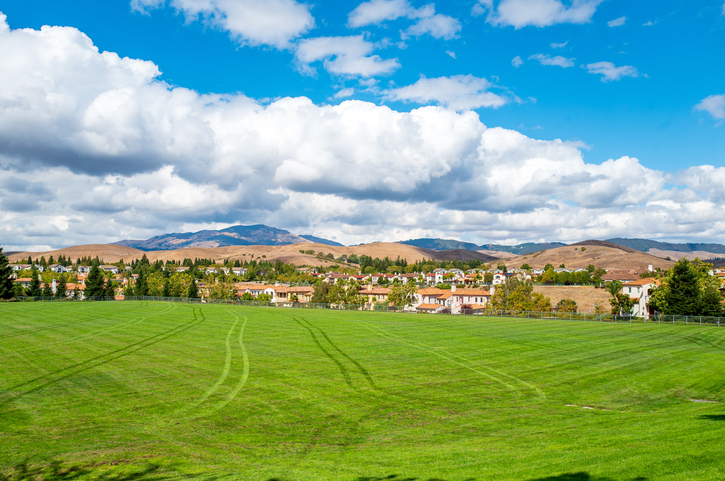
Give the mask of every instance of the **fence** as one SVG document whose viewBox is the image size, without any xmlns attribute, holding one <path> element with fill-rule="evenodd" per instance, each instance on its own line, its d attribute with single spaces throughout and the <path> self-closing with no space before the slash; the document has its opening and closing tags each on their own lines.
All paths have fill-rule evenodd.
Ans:
<svg viewBox="0 0 725 481">
<path fill-rule="evenodd" d="M 131 301 L 143 301 L 202 304 L 220 304 L 260 307 L 339 310 L 352 311 L 370 310 L 381 312 L 393 312 L 426 315 L 451 315 L 450 312 L 440 313 L 432 313 L 408 310 L 380 304 L 369 305 L 326 304 L 289 302 L 275 303 L 252 300 L 230 299 L 211 299 L 150 296 L 130 296 L 120 299 L 113 297 L 92 297 L 80 301 L 69 298 L 47 297 L 22 297 L 17 300 L 21 302 L 84 302 L 88 301 L 99 302 L 122 300 Z M 647 319 L 631 316 L 616 316 L 609 314 L 560 312 L 554 311 L 549 312 L 482 309 L 475 310 L 463 308 L 460 315 L 470 316 L 512 318 L 521 319 L 555 320 L 624 323 L 646 323 L 720 326 L 725 324 L 725 318 L 706 316 L 686 316 L 657 314 Z"/>
</svg>

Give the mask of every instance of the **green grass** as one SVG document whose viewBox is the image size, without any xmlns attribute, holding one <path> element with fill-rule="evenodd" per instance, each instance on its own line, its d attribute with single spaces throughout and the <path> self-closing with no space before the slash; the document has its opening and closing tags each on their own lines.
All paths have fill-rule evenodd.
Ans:
<svg viewBox="0 0 725 481">
<path fill-rule="evenodd" d="M 133 302 L 0 305 L 0 479 L 212 479 L 365 481 L 382 480 L 550 480 L 554 481 L 655 480 L 720 480 L 724 477 L 725 392 L 725 328 L 640 324 L 620 324 L 323 311 Z"/>
</svg>

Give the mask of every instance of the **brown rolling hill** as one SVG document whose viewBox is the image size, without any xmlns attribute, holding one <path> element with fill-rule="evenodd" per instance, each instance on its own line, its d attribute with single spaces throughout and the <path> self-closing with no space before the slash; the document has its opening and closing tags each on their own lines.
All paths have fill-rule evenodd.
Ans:
<svg viewBox="0 0 725 481">
<path fill-rule="evenodd" d="M 570 269 L 586 268 L 591 264 L 598 268 L 624 270 L 634 269 L 643 270 L 651 265 L 655 268 L 668 269 L 674 262 L 604 241 L 586 241 L 581 243 L 534 253 L 505 260 L 507 267 L 520 267 L 525 263 L 534 268 L 541 268 L 550 263 L 556 268 L 563 264 Z"/>
<path fill-rule="evenodd" d="M 51 255 L 55 258 L 62 255 L 74 261 L 78 258 L 86 256 L 98 257 L 106 262 L 114 263 L 122 259 L 126 262 L 139 259 L 145 254 L 151 262 L 172 260 L 181 261 L 186 258 L 194 259 L 198 258 L 211 259 L 215 261 L 234 260 L 262 260 L 275 261 L 279 259 L 288 264 L 321 266 L 336 264 L 336 262 L 318 257 L 318 254 L 326 255 L 331 253 L 336 258 L 344 254 L 366 255 L 375 258 L 405 259 L 410 263 L 425 259 L 444 260 L 479 258 L 484 262 L 495 261 L 494 257 L 472 251 L 461 252 L 457 251 L 435 251 L 397 243 L 375 243 L 349 247 L 335 246 L 307 242 L 303 243 L 279 246 L 231 246 L 210 248 L 198 247 L 191 247 L 173 250 L 165 250 L 145 252 L 135 248 L 118 245 L 87 245 L 70 247 L 46 252 L 16 252 L 8 256 L 11 262 L 20 261 L 30 256 L 34 259 L 44 256 L 47 260 Z M 313 251 L 313 254 L 307 254 L 299 251 Z"/>
</svg>

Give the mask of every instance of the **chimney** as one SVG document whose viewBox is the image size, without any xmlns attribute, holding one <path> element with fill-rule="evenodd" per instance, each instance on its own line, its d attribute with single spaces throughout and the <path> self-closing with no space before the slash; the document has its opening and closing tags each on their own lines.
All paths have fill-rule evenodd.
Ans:
<svg viewBox="0 0 725 481">
<path fill-rule="evenodd" d="M 451 292 L 456 292 L 456 284 L 452 284 L 451 288 Z"/>
</svg>

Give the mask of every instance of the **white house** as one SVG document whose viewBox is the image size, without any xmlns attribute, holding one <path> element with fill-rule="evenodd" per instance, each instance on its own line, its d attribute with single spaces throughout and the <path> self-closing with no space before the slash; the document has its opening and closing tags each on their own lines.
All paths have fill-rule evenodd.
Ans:
<svg viewBox="0 0 725 481">
<path fill-rule="evenodd" d="M 658 280 L 651 278 L 643 278 L 623 285 L 622 290 L 623 294 L 627 295 L 637 303 L 633 306 L 632 315 L 649 319 L 650 315 L 649 303 L 650 301 L 650 289 L 661 284 Z"/>
</svg>

